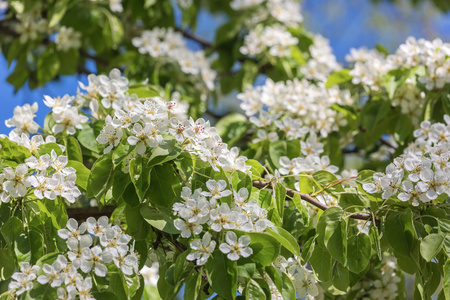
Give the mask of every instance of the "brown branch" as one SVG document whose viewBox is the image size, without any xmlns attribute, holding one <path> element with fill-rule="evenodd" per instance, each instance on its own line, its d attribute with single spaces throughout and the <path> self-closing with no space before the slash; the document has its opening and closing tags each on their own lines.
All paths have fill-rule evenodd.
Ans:
<svg viewBox="0 0 450 300">
<path fill-rule="evenodd" d="M 213 47 L 212 43 L 200 37 L 196 36 L 193 34 L 184 29 L 180 28 L 175 28 L 175 31 L 177 31 L 183 34 L 183 36 L 192 40 L 198 43 L 204 48 L 213 48 Z"/>
<path fill-rule="evenodd" d="M 295 194 L 296 194 L 300 195 L 301 199 L 302 199 L 316 207 L 319 208 L 324 211 L 329 208 L 328 206 L 319 201 L 315 199 L 310 195 L 308 194 L 301 193 L 292 189 L 286 188 L 286 194 L 293 198 Z M 369 215 L 356 213 L 349 213 L 349 216 L 354 219 L 363 220 L 371 220 L 373 216 Z M 257 181 L 253 181 L 253 186 L 259 188 L 264 188 L 268 186 L 270 186 L 269 182 Z M 374 219 L 377 223 L 381 221 L 377 218 Z"/>
<path fill-rule="evenodd" d="M 379 139 L 379 140 L 381 143 L 382 144 L 387 146 L 392 149 L 396 150 L 398 148 L 396 147 L 389 142 L 385 140 L 382 138 Z"/>
<path fill-rule="evenodd" d="M 99 207 L 89 207 L 71 208 L 67 208 L 67 213 L 69 218 L 73 218 L 77 220 L 78 221 L 85 220 L 90 217 L 98 218 L 102 216 L 106 216 L 110 217 L 115 209 L 117 207 L 113 206 L 103 206 L 100 210 Z"/>
<path fill-rule="evenodd" d="M 89 59 L 94 60 L 96 63 L 105 67 L 109 66 L 109 62 L 100 57 L 92 55 L 86 51 L 80 48 L 79 52 L 82 57 Z"/>
</svg>

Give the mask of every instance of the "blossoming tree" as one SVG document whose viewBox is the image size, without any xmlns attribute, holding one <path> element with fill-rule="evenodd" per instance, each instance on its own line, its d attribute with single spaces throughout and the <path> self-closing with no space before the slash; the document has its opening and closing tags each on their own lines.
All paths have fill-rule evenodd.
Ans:
<svg viewBox="0 0 450 300">
<path fill-rule="evenodd" d="M 42 94 L 43 102 L 16 107 L 13 116 L 4 122 L 12 131 L 0 139 L 0 298 L 8 299 L 174 299 L 184 286 L 183 298 L 190 299 L 405 299 L 405 273 L 415 277 L 414 299 L 450 299 L 450 222 L 449 217 L 450 165 L 450 45 L 438 39 L 430 41 L 410 37 L 392 55 L 384 49 L 351 49 L 346 69 L 337 62 L 325 37 L 308 32 L 303 26 L 299 3 L 293 0 L 171 1 L 98 1 L 52 0 L 44 2 L 18 0 L 1 3 L 4 15 L 0 23 L 2 53 L 15 68 L 7 80 L 17 88 L 26 83 L 31 87 L 41 86 L 63 74 L 88 73 L 85 62 L 93 60 L 99 72 L 79 83 L 78 93 L 54 98 Z M 192 34 L 200 9 L 228 14 L 228 21 L 219 27 L 212 42 Z M 219 116 L 207 109 L 209 103 L 236 91 L 242 112 Z M 40 104 L 52 109 L 41 125 L 33 120 Z M 253 86 L 257 77 L 263 79 L 263 85 Z M 188 42 L 204 50 L 193 51 Z"/>
</svg>

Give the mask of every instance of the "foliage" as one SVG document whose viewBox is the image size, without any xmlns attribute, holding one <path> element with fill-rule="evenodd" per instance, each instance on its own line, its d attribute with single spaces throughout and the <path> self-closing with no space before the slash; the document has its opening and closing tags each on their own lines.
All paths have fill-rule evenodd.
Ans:
<svg viewBox="0 0 450 300">
<path fill-rule="evenodd" d="M 379 45 L 376 50 L 352 49 L 347 69 L 338 64 L 326 39 L 303 29 L 299 3 L 292 1 L 144 1 L 46 1 L 11 1 L 0 26 L 11 38 L 2 40 L 2 50 L 9 62 L 15 61 L 15 69 L 7 81 L 19 88 L 28 81 L 29 86 L 40 86 L 60 75 L 85 72 L 85 60 L 95 60 L 100 75 L 90 74 L 76 95 L 53 98 L 44 95 L 44 104 L 52 109 L 41 126 L 33 120 L 39 104 L 18 106 L 6 124 L 12 132 L 0 138 L 0 286 L 2 298 L 43 299 L 141 299 L 174 299 L 184 286 L 184 299 L 205 299 L 214 295 L 226 299 L 294 299 L 302 297 L 336 299 L 405 299 L 405 273 L 415 276 L 414 299 L 450 298 L 448 253 L 450 226 L 448 215 L 449 185 L 450 105 L 450 45 L 439 40 L 429 41 L 410 38 L 392 55 Z M 192 34 L 200 7 L 229 15 L 229 20 L 218 28 L 213 43 Z M 216 122 L 202 117 L 209 102 L 237 90 L 243 113 L 231 113 Z M 186 46 L 186 38 L 205 48 L 196 52 Z M 174 7 L 181 12 L 182 22 L 175 27 Z M 260 74 L 265 76 L 264 85 L 253 85 Z"/>
</svg>

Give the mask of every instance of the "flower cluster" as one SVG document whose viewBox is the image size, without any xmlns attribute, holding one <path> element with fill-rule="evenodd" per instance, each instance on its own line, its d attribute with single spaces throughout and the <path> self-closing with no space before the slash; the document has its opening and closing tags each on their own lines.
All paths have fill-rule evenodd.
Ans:
<svg viewBox="0 0 450 300">
<path fill-rule="evenodd" d="M 122 108 L 126 109 L 128 102 L 136 100 L 127 94 L 128 86 L 129 83 L 127 77 L 121 76 L 121 72 L 117 69 L 112 69 L 109 74 L 109 76 L 92 74 L 88 75 L 88 84 L 87 86 L 80 82 L 80 87 L 87 92 L 87 95 L 79 94 L 76 100 L 78 104 L 83 104 L 88 101 L 88 106 L 95 117 L 100 108 L 100 104 L 104 109 L 111 109 L 109 108 L 117 109 Z"/>
<path fill-rule="evenodd" d="M 312 135 L 305 141 L 301 141 L 301 150 L 304 157 L 299 157 L 291 159 L 285 156 L 280 157 L 279 164 L 283 167 L 278 170 L 281 175 L 297 175 L 301 173 L 308 174 L 310 175 L 317 171 L 321 170 L 325 170 L 331 173 L 335 173 L 340 169 L 334 165 L 330 165 L 330 160 L 328 156 L 320 156 L 321 153 L 323 153 L 323 144 L 318 142 L 314 135 Z"/>
<path fill-rule="evenodd" d="M 55 43 L 58 50 L 65 51 L 72 49 L 77 49 L 81 47 L 81 33 L 76 31 L 72 28 L 70 27 L 62 26 L 59 30 L 55 38 Z"/>
<path fill-rule="evenodd" d="M 176 62 L 184 73 L 202 77 L 201 78 L 209 90 L 214 90 L 214 82 L 216 74 L 211 68 L 209 63 L 203 51 L 194 52 L 188 49 L 181 33 L 175 31 L 171 28 L 153 28 L 155 29 L 143 31 L 140 37 L 136 37 L 131 40 L 133 44 L 141 54 L 148 54 L 153 57 L 158 58 L 158 57 L 167 58 L 172 62 Z"/>
<path fill-rule="evenodd" d="M 58 196 L 62 197 L 72 204 L 81 193 L 75 183 L 76 179 L 76 169 L 67 166 L 68 161 L 67 156 L 60 155 L 59 157 L 53 149 L 51 155 L 47 154 L 27 157 L 24 164 L 19 164 L 16 168 L 9 167 L 5 167 L 0 174 L 0 182 L 2 185 L 0 188 L 0 200 L 5 203 L 10 201 L 13 198 L 19 198 L 27 196 L 30 188 L 34 195 L 39 199 L 47 198 L 53 200 Z"/>
<path fill-rule="evenodd" d="M 291 0 L 267 0 L 269 1 L 261 0 L 233 0 L 229 5 L 235 10 L 241 10 L 257 8 L 259 9 L 256 13 L 261 20 L 266 19 L 269 15 L 279 22 L 288 26 L 294 26 L 299 23 L 303 22 L 303 17 L 301 13 L 301 6 L 299 1 Z M 265 1 L 265 8 L 263 5 Z"/>
<path fill-rule="evenodd" d="M 409 37 L 404 44 L 400 45 L 395 54 L 389 57 L 388 57 L 397 67 L 404 66 L 414 67 L 421 65 L 426 67 L 426 73 L 418 77 L 418 81 L 423 84 L 424 84 L 427 90 L 431 90 L 435 88 L 442 88 L 446 83 L 450 83 L 450 60 L 447 59 L 450 55 L 450 43 L 445 43 L 439 38 L 429 41 L 422 39 L 417 40 L 413 37 Z"/>
<path fill-rule="evenodd" d="M 376 279 L 372 278 L 364 280 L 351 289 L 361 289 L 357 296 L 358 299 L 369 300 L 390 300 L 397 299 L 399 290 L 398 285 L 401 281 L 401 279 L 397 273 L 399 271 L 391 257 L 385 256 L 382 262 L 383 266 L 376 275 Z"/>
<path fill-rule="evenodd" d="M 292 36 L 285 27 L 279 24 L 272 25 L 274 26 L 258 27 L 250 31 L 248 35 L 244 39 L 244 45 L 240 48 L 240 52 L 245 55 L 254 56 L 258 55 L 266 51 L 272 56 L 277 57 L 287 57 L 291 52 L 291 46 L 298 44 L 298 39 Z"/>
<path fill-rule="evenodd" d="M 307 267 L 302 265 L 297 257 L 287 259 L 283 256 L 279 256 L 275 261 L 273 265 L 281 275 L 281 273 L 285 273 L 289 277 L 293 284 L 297 293 L 297 297 L 302 298 L 307 296 L 314 297 L 319 295 L 318 283 L 316 278 L 311 270 L 307 269 Z M 269 283 L 270 289 L 281 296 L 280 292 L 276 290 L 275 285 L 268 275 L 263 278 Z M 275 299 L 283 299 L 281 297 Z"/>
<path fill-rule="evenodd" d="M 347 90 L 341 91 L 337 88 L 332 88 L 326 89 L 324 83 L 313 84 L 305 80 L 294 79 L 293 81 L 277 82 L 267 79 L 263 86 L 249 87 L 242 93 L 237 96 L 242 101 L 241 106 L 247 116 L 253 116 L 259 113 L 259 118 L 250 118 L 250 121 L 258 127 L 263 127 L 267 132 L 273 122 L 281 131 L 286 133 L 288 137 L 295 138 L 303 137 L 311 129 L 320 133 L 324 138 L 332 131 L 338 130 L 338 126 L 346 124 L 341 114 L 332 108 L 332 104 L 347 104 L 351 103 L 350 93 Z M 287 117 L 279 121 L 275 121 L 282 115 Z"/>
<path fill-rule="evenodd" d="M 409 37 L 404 44 L 400 45 L 394 54 L 386 56 L 375 50 L 368 50 L 364 48 L 358 49 L 351 49 L 351 54 L 346 56 L 347 61 L 354 63 L 353 69 L 349 72 L 353 77 L 352 82 L 355 84 L 363 84 L 373 90 L 378 90 L 383 83 L 382 76 L 391 70 L 399 68 L 423 66 L 425 69 L 418 77 L 418 81 L 425 86 L 426 90 L 432 90 L 436 88 L 442 88 L 446 83 L 450 83 L 450 60 L 446 59 L 450 56 L 450 43 L 444 43 L 439 39 L 428 41 L 424 39 L 417 40 L 413 37 Z"/>
<path fill-rule="evenodd" d="M 187 259 L 192 260 L 196 260 L 199 265 L 205 264 L 210 255 L 214 250 L 216 246 L 216 241 L 212 240 L 212 236 L 208 230 L 219 233 L 226 230 L 226 243 L 222 243 L 218 248 L 231 260 L 237 260 L 240 256 L 247 257 L 252 254 L 252 249 L 247 246 L 250 244 L 250 238 L 244 235 L 238 238 L 235 233 L 228 230 L 238 230 L 246 232 L 261 232 L 274 225 L 267 218 L 267 211 L 259 206 L 255 200 L 248 201 L 249 197 L 249 192 L 246 188 L 242 188 L 238 191 L 227 189 L 227 184 L 225 180 L 209 180 L 206 182 L 207 192 L 200 188 L 193 191 L 188 187 L 184 187 L 181 194 L 182 202 L 176 202 L 173 206 L 173 215 L 181 217 L 173 222 L 175 226 L 181 233 L 181 237 L 188 238 L 199 235 L 207 228 L 201 239 L 195 239 L 189 244 L 194 251 L 189 254 Z M 230 205 L 225 201 L 224 197 L 231 197 L 232 200 Z"/>
<path fill-rule="evenodd" d="M 75 98 L 68 95 L 62 97 L 52 98 L 48 96 L 44 96 L 44 104 L 52 109 L 52 117 L 55 124 L 51 127 L 52 132 L 56 134 L 61 133 L 66 133 L 70 135 L 74 135 L 77 129 L 83 129 L 82 124 L 88 122 L 88 117 L 82 114 L 76 106 L 72 106 L 72 102 Z"/>
<path fill-rule="evenodd" d="M 426 101 L 425 100 L 425 93 L 421 91 L 417 86 L 415 78 L 407 78 L 404 84 L 399 87 L 395 94 L 395 96 L 392 100 L 392 105 L 395 107 L 400 107 L 401 113 L 410 116 L 412 121 L 415 126 L 418 126 L 423 112 L 425 108 Z"/>
<path fill-rule="evenodd" d="M 301 71 L 305 78 L 322 82 L 326 82 L 330 74 L 341 69 L 341 66 L 338 64 L 327 39 L 320 35 L 315 35 L 313 39 L 313 44 L 309 48 L 310 58 L 305 65 L 301 67 Z"/>
<path fill-rule="evenodd" d="M 377 91 L 383 83 L 382 79 L 382 75 L 384 75 L 391 70 L 394 69 L 394 65 L 388 61 L 384 55 L 376 50 L 369 50 L 365 48 L 356 49 L 352 48 L 349 55 L 346 56 L 346 60 L 351 63 L 353 63 L 353 67 L 350 71 L 349 74 L 353 76 L 352 81 L 353 84 L 362 84 L 368 87 L 373 90 Z"/>
<path fill-rule="evenodd" d="M 94 299 L 91 293 L 92 285 L 92 276 L 106 277 L 109 270 L 115 269 L 127 276 L 138 274 L 139 256 L 135 251 L 129 235 L 123 233 L 119 226 L 111 224 L 105 215 L 97 220 L 91 217 L 79 226 L 75 219 L 68 219 L 67 228 L 58 230 L 58 235 L 66 241 L 68 252 L 63 255 L 59 255 L 52 264 L 44 263 L 41 268 L 37 266 L 31 266 L 27 263 L 22 263 L 20 271 L 13 274 L 9 289 L 19 295 L 33 288 L 36 281 L 42 285 L 48 284 L 53 288 L 57 288 L 58 299 L 75 299 L 77 295 L 84 300 Z"/>
<path fill-rule="evenodd" d="M 373 176 L 374 183 L 367 183 L 363 184 L 364 190 L 369 193 L 382 193 L 381 196 L 384 199 L 395 197 L 402 201 L 411 201 L 413 206 L 418 206 L 421 202 L 426 203 L 436 199 L 442 194 L 450 195 L 450 158 L 448 154 L 450 150 L 450 116 L 444 116 L 448 124 L 438 123 L 432 124 L 428 121 L 421 122 L 421 128 L 414 132 L 414 136 L 417 138 L 415 142 L 407 148 L 403 154 L 394 159 L 393 163 L 389 164 L 386 169 L 386 173 L 377 172 Z"/>
<path fill-rule="evenodd" d="M 105 120 L 105 126 L 97 138 L 98 143 L 105 145 L 105 154 L 110 151 L 120 143 L 123 137 L 127 136 L 127 142 L 131 145 L 136 146 L 136 153 L 142 156 L 149 148 L 155 148 L 166 143 L 166 140 L 172 137 L 179 143 L 183 151 L 188 151 L 199 156 L 204 161 L 209 162 L 214 169 L 218 171 L 218 165 L 228 172 L 235 170 L 247 172 L 250 168 L 245 165 L 246 158 L 240 155 L 237 148 L 228 149 L 226 145 L 217 133 L 215 128 L 210 126 L 209 122 L 201 118 L 195 121 L 191 119 L 182 121 L 179 115 L 183 116 L 184 112 L 178 109 L 176 102 L 167 102 L 158 97 L 142 99 L 135 98 L 125 95 L 129 99 L 123 109 L 117 108 L 114 112 L 114 117 L 107 116 Z M 127 135 L 122 132 L 126 129 Z"/>
<path fill-rule="evenodd" d="M 16 106 L 13 111 L 14 113 L 13 117 L 5 121 L 5 125 L 10 128 L 15 127 L 12 131 L 15 135 L 20 135 L 23 133 L 29 136 L 29 134 L 33 134 L 37 133 L 39 129 L 39 125 L 34 121 L 35 114 L 38 109 L 38 105 L 35 101 L 32 105 L 26 104 L 22 106 Z"/>
<path fill-rule="evenodd" d="M 36 6 L 33 10 L 25 13 L 19 14 L 18 16 L 20 23 L 18 23 L 15 29 L 20 35 L 19 40 L 21 44 L 25 44 L 29 41 L 37 40 L 37 39 L 48 31 L 48 20 L 40 17 L 42 15 L 39 13 L 37 13 Z"/>
</svg>

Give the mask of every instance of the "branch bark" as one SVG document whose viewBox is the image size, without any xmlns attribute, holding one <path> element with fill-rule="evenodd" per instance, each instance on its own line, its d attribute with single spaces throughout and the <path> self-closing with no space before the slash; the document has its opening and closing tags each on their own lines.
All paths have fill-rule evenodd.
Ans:
<svg viewBox="0 0 450 300">
<path fill-rule="evenodd" d="M 300 195 L 301 199 L 302 199 L 314 206 L 324 211 L 330 207 L 317 200 L 312 197 L 311 195 L 302 193 L 292 189 L 286 188 L 286 194 L 292 197 L 296 194 Z M 354 219 L 363 220 L 372 220 L 372 216 L 367 214 L 351 213 L 349 213 L 349 216 Z M 259 188 L 264 188 L 270 186 L 269 182 L 259 181 L 253 181 L 253 186 Z M 376 223 L 380 222 L 379 218 L 375 218 Z"/>
<path fill-rule="evenodd" d="M 183 36 L 194 41 L 198 43 L 204 48 L 214 48 L 211 42 L 208 41 L 191 33 L 184 29 L 180 28 L 176 27 L 178 28 L 175 28 L 175 31 L 177 31 L 183 34 Z"/>
</svg>

